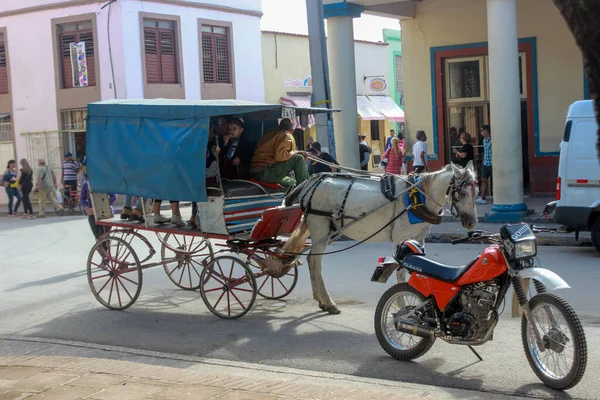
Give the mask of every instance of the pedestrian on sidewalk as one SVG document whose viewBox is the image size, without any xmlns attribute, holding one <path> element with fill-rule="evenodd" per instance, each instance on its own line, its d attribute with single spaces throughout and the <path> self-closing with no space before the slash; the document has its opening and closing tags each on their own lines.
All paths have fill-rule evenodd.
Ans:
<svg viewBox="0 0 600 400">
<path fill-rule="evenodd" d="M 481 185 L 481 197 L 476 198 L 475 202 L 479 204 L 486 204 L 486 200 L 488 185 L 488 183 L 492 177 L 492 153 L 491 130 L 489 125 L 484 125 L 481 130 L 481 135 L 484 137 L 483 142 L 484 154 L 483 158 L 481 178 L 482 178 Z"/>
<path fill-rule="evenodd" d="M 62 205 L 58 203 L 55 191 L 58 187 L 56 176 L 51 168 L 46 165 L 46 161 L 43 159 L 38 159 L 38 168 L 35 173 L 35 186 L 34 191 L 38 193 L 39 207 L 40 208 L 39 217 L 44 218 L 46 214 L 45 203 L 47 199 L 51 202 L 55 209 L 59 213 L 63 211 Z"/>
<path fill-rule="evenodd" d="M 453 162 L 459 165 L 463 168 L 465 168 L 469 162 L 474 160 L 474 151 L 473 147 L 470 143 L 471 141 L 471 137 L 469 133 L 463 132 L 460 136 L 460 140 L 462 147 L 456 149 L 452 149 L 455 157 Z"/>
<path fill-rule="evenodd" d="M 33 211 L 31 202 L 30 198 L 30 194 L 33 189 L 33 170 L 30 165 L 26 159 L 21 159 L 20 162 L 21 168 L 17 177 L 17 180 L 19 184 L 18 188 L 22 195 L 23 204 L 24 208 L 24 213 L 22 218 L 27 219 L 34 219 Z"/>
<path fill-rule="evenodd" d="M 361 134 L 358 135 L 359 147 L 359 153 L 361 170 L 368 171 L 368 166 L 370 159 L 370 155 L 372 151 L 368 145 L 366 141 L 366 136 Z"/>
<path fill-rule="evenodd" d="M 391 174 L 400 175 L 401 173 L 403 161 L 404 141 L 398 138 L 394 137 L 391 142 L 391 147 L 387 150 L 385 152 L 382 157 L 383 159 L 382 164 L 384 167 L 386 172 Z"/>
<path fill-rule="evenodd" d="M 419 130 L 416 134 L 417 142 L 413 146 L 413 155 L 414 159 L 413 164 L 413 172 L 419 174 L 427 171 L 427 143 L 426 145 L 427 137 L 423 130 Z"/>
<path fill-rule="evenodd" d="M 62 164 L 62 171 L 61 182 L 63 183 L 64 195 L 65 202 L 70 201 L 71 192 L 77 192 L 77 175 L 80 169 L 79 165 L 73 158 L 72 153 L 68 152 L 64 155 L 65 159 Z"/>
<path fill-rule="evenodd" d="M 8 213 L 9 217 L 17 216 L 17 212 L 19 207 L 21 203 L 21 195 L 18 189 L 18 182 L 17 178 L 18 174 L 16 170 L 16 164 L 15 160 L 9 160 L 7 164 L 6 170 L 4 171 L 3 178 L 5 189 L 8 199 Z M 13 209 L 14 197 L 17 201 Z"/>
</svg>

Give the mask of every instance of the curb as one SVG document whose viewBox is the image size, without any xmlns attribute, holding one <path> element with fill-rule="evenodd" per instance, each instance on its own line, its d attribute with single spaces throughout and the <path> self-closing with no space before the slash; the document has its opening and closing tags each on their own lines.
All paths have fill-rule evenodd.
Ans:
<svg viewBox="0 0 600 400">
<path fill-rule="evenodd" d="M 104 373 L 142 379 L 162 380 L 187 384 L 195 383 L 203 386 L 224 387 L 232 390 L 247 391 L 261 395 L 269 395 L 288 396 L 300 388 L 306 395 L 297 394 L 299 398 L 333 398 L 335 394 L 339 395 L 350 394 L 352 398 L 371 398 L 380 396 L 406 398 L 441 398 L 445 399 L 460 398 L 484 399 L 489 398 L 521 398 L 516 396 L 491 392 L 481 392 L 472 390 L 394 381 L 340 374 L 264 365 L 134 349 L 116 346 L 91 344 L 73 341 L 4 335 L 0 335 L 0 341 L 10 341 L 39 343 L 91 350 L 97 350 L 174 361 L 179 361 L 198 364 L 197 370 L 182 367 L 166 366 L 123 359 L 110 359 L 77 355 L 61 356 L 36 356 L 32 354 L 25 354 L 18 356 L 0 356 L 0 366 L 27 366 L 81 372 Z M 198 374 L 208 366 L 223 367 L 226 371 L 213 369 L 214 374 Z M 311 396 L 318 393 L 326 396 Z"/>
</svg>

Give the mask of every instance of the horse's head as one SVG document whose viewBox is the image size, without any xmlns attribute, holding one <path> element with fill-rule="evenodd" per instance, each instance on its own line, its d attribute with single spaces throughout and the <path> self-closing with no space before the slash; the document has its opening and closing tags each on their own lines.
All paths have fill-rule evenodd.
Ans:
<svg viewBox="0 0 600 400">
<path fill-rule="evenodd" d="M 471 160 L 464 169 L 452 164 L 448 168 L 452 168 L 453 176 L 447 191 L 448 198 L 448 202 L 451 206 L 450 211 L 455 217 L 460 219 L 464 228 L 471 230 L 476 226 L 478 221 L 476 205 L 475 201 L 477 192 L 477 180 L 476 173 L 473 166 L 473 162 Z"/>
</svg>

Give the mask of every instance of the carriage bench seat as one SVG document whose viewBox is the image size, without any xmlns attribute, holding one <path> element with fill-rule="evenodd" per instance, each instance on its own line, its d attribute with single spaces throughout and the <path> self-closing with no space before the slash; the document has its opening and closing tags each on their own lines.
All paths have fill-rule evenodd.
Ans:
<svg viewBox="0 0 600 400">
<path fill-rule="evenodd" d="M 285 189 L 281 185 L 262 182 L 254 180 L 223 180 L 222 185 L 224 193 L 223 192 L 225 198 L 255 196 L 259 196 L 269 194 L 279 194 L 283 193 Z M 206 189 L 212 189 L 211 187 Z"/>
</svg>

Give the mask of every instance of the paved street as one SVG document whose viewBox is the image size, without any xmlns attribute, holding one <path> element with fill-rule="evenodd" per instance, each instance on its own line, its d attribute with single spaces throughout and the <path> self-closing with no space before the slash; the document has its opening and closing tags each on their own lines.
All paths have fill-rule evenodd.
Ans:
<svg viewBox="0 0 600 400">
<path fill-rule="evenodd" d="M 62 339 L 203 357 L 247 362 L 407 382 L 535 397 L 555 398 L 558 394 L 542 386 L 527 364 L 521 345 L 519 320 L 511 319 L 509 303 L 491 342 L 478 349 L 485 360 L 481 364 L 465 347 L 451 346 L 438 341 L 428 354 L 415 362 L 403 363 L 393 360 L 380 347 L 373 332 L 373 315 L 376 302 L 390 284 L 384 285 L 369 282 L 377 257 L 392 253 L 392 244 L 364 245 L 340 254 L 326 257 L 324 261 L 324 278 L 332 296 L 342 309 L 342 315 L 330 316 L 319 312 L 311 296 L 307 269 L 302 267 L 298 286 L 291 296 L 282 301 L 258 300 L 253 310 L 241 319 L 232 321 L 219 320 L 207 311 L 198 294 L 177 289 L 167 278 L 161 267 L 145 271 L 142 294 L 134 306 L 123 312 L 109 311 L 96 302 L 89 290 L 85 274 L 85 264 L 93 239 L 86 220 L 78 216 L 29 221 L 0 218 L 1 265 L 0 300 L 0 335 L 27 336 Z M 591 247 L 541 247 L 538 252 L 541 264 L 561 275 L 573 288 L 561 294 L 574 306 L 584 323 L 588 341 L 589 359 L 587 371 L 581 383 L 563 398 L 600 398 L 600 311 L 597 307 L 600 276 L 600 255 Z M 430 244 L 427 249 L 430 256 L 449 263 L 465 263 L 475 257 L 484 246 Z M 336 242 L 330 249 L 347 247 L 350 242 Z"/>
</svg>

